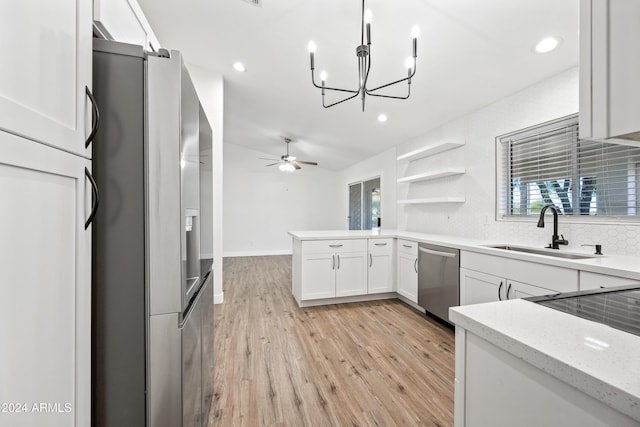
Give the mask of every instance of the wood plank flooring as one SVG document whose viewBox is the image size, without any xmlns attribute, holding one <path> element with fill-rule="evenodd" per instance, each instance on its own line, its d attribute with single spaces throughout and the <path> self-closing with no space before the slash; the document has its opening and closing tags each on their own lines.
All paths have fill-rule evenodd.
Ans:
<svg viewBox="0 0 640 427">
<path fill-rule="evenodd" d="M 224 263 L 225 303 L 215 306 L 215 392 L 209 419 L 209 426 L 453 426 L 454 337 L 452 330 L 422 315 L 398 300 L 345 304 L 299 309 L 291 293 L 291 256 L 270 256 L 263 257 L 225 258 Z"/>
</svg>

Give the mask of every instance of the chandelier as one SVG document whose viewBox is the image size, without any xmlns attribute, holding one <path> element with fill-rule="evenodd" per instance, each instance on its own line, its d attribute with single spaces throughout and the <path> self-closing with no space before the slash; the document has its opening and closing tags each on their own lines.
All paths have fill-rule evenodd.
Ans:
<svg viewBox="0 0 640 427">
<path fill-rule="evenodd" d="M 328 108 L 352 99 L 360 95 L 362 106 L 362 111 L 364 112 L 366 95 L 386 98 L 399 99 L 408 99 L 410 95 L 411 83 L 411 79 L 415 74 L 416 70 L 417 48 L 417 38 L 419 34 L 419 30 L 417 26 L 413 27 L 411 33 L 413 41 L 413 58 L 408 58 L 405 64 L 408 70 L 407 77 L 377 87 L 372 89 L 368 89 L 367 85 L 371 64 L 371 25 L 372 15 L 369 9 L 365 10 L 365 0 L 362 0 L 361 38 L 360 45 L 356 47 L 356 55 L 358 59 L 358 68 L 359 86 L 357 90 L 335 88 L 326 86 L 327 74 L 324 70 L 320 75 L 321 85 L 318 85 L 315 80 L 315 66 L 314 57 L 317 46 L 313 41 L 309 42 L 308 48 L 310 53 L 310 63 L 312 82 L 315 87 L 321 89 L 323 107 Z M 376 92 L 381 89 L 407 81 L 407 92 L 406 96 L 394 96 L 381 94 Z M 325 91 L 332 91 L 348 93 L 347 97 L 327 105 L 325 102 Z"/>
</svg>

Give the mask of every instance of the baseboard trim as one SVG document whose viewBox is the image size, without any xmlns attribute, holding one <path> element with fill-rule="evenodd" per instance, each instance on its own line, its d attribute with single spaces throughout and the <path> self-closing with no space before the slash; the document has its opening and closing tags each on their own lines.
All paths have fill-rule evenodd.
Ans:
<svg viewBox="0 0 640 427">
<path fill-rule="evenodd" d="M 224 300 L 224 292 L 223 292 L 219 294 L 214 294 L 214 304 L 222 304 Z"/>
<path fill-rule="evenodd" d="M 300 308 L 332 304 L 336 304 L 382 300 L 387 299 L 394 299 L 398 297 L 398 294 L 394 292 L 386 292 L 388 293 L 371 294 L 352 296 L 313 300 L 297 301 Z"/>
<path fill-rule="evenodd" d="M 403 302 L 412 307 L 418 311 L 423 314 L 425 314 L 425 309 L 419 306 L 415 303 L 402 295 L 398 294 L 397 293 L 397 298 L 401 300 Z"/>
<path fill-rule="evenodd" d="M 275 251 L 247 251 L 231 252 L 227 252 L 223 253 L 223 257 L 238 257 L 259 256 L 264 256 L 287 255 L 292 255 L 292 250 L 277 250 Z"/>
</svg>

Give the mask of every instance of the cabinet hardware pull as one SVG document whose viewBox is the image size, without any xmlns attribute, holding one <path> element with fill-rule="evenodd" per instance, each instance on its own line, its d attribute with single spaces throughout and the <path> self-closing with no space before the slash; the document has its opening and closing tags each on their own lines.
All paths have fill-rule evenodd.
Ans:
<svg viewBox="0 0 640 427">
<path fill-rule="evenodd" d="M 410 245 L 403 244 L 403 247 L 408 248 L 414 248 L 412 247 L 414 246 Z"/>
<path fill-rule="evenodd" d="M 336 269 L 335 268 L 335 255 L 332 255 L 332 270 Z"/>
<path fill-rule="evenodd" d="M 506 294 L 506 298 L 507 300 L 509 299 L 509 295 L 512 284 L 510 283 L 509 283 Z"/>
<path fill-rule="evenodd" d="M 444 257 L 453 258 L 457 256 L 456 254 L 452 253 L 437 251 L 424 248 L 420 247 L 422 248 L 419 248 L 420 251 L 425 253 Z"/>
<path fill-rule="evenodd" d="M 370 265 L 369 265 L 371 268 L 372 264 L 372 254 L 369 254 L 370 258 Z"/>
<path fill-rule="evenodd" d="M 97 185 L 92 175 L 85 166 L 85 175 L 89 181 L 91 185 L 92 189 L 92 194 L 93 198 L 91 211 L 85 223 L 85 231 L 92 222 L 98 208 L 100 199 L 99 198 L 99 194 Z"/>
<path fill-rule="evenodd" d="M 385 246 L 388 244 L 386 243 L 375 243 L 375 246 Z"/>
<path fill-rule="evenodd" d="M 340 267 L 340 259 L 339 255 L 335 255 L 337 256 L 337 269 L 341 268 Z"/>
<path fill-rule="evenodd" d="M 341 244 L 335 244 L 333 245 L 328 245 L 333 248 L 338 248 L 344 246 Z"/>
<path fill-rule="evenodd" d="M 414 269 L 417 274 L 418 272 L 418 266 L 417 268 L 418 259 L 416 258 L 414 262 Z"/>
<path fill-rule="evenodd" d="M 92 108 L 92 129 L 85 142 L 85 149 L 92 143 L 95 136 L 98 130 L 100 122 L 100 115 L 99 111 L 98 106 L 93 95 L 86 85 L 86 94 L 91 102 Z"/>
<path fill-rule="evenodd" d="M 503 281 L 501 281 L 498 289 L 498 293 L 499 301 L 503 300 L 501 298 L 500 292 L 501 294 L 501 289 L 503 285 Z"/>
</svg>

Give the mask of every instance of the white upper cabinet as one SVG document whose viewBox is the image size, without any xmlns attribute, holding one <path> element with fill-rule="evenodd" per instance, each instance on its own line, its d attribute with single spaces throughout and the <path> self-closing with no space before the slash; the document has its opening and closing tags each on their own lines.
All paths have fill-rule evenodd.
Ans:
<svg viewBox="0 0 640 427">
<path fill-rule="evenodd" d="M 104 38 L 121 42 L 144 46 L 145 51 L 155 51 L 161 47 L 142 11 L 136 0 L 94 0 L 94 13 L 93 18 L 96 29 Z"/>
<path fill-rule="evenodd" d="M 580 138 L 597 139 L 616 138 L 640 141 L 640 53 L 640 0 L 580 0 Z"/>
<path fill-rule="evenodd" d="M 0 2 L 0 50 L 3 56 L 3 64 L 0 68 L 0 129 L 44 144 L 49 145 L 86 157 L 91 157 L 90 148 L 85 150 L 85 141 L 91 132 L 92 110 L 86 91 L 91 88 L 92 31 L 91 26 L 91 3 L 83 0 L 22 0 L 18 1 L 4 0 Z"/>
</svg>

